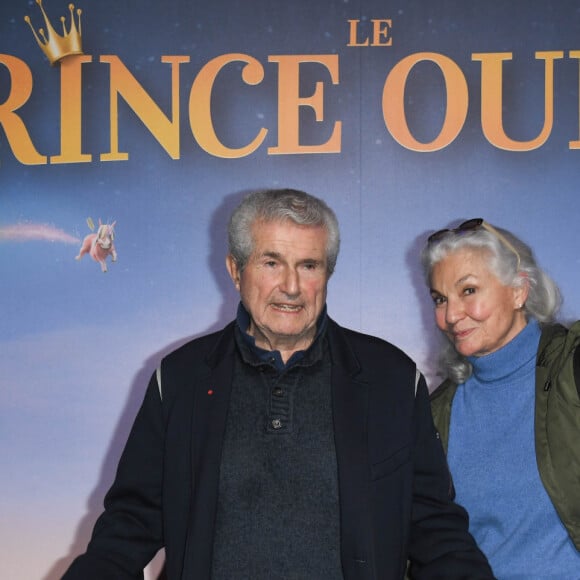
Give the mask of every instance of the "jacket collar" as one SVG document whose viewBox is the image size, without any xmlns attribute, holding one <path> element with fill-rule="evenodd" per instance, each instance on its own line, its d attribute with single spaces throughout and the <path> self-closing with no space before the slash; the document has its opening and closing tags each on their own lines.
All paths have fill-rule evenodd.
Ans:
<svg viewBox="0 0 580 580">
<path fill-rule="evenodd" d="M 207 356 L 206 361 L 208 365 L 211 369 L 215 369 L 222 361 L 231 360 L 230 357 L 234 354 L 235 350 L 234 329 L 236 322 L 232 320 L 221 332 L 217 333 L 217 340 Z"/>
<path fill-rule="evenodd" d="M 332 363 L 336 367 L 341 369 L 347 376 L 352 377 L 356 376 L 361 371 L 361 367 L 357 357 L 345 335 L 345 330 L 330 318 L 328 320 L 329 329 L 328 333 L 330 348 Z"/>
<path fill-rule="evenodd" d="M 367 491 L 369 472 L 368 426 L 369 391 L 370 381 L 365 381 L 360 362 L 348 338 L 349 331 L 342 328 L 333 321 L 329 319 L 328 337 L 330 350 L 334 432 L 337 457 L 340 494 L 341 544 L 341 554 L 346 577 L 365 577 L 369 573 L 368 564 L 373 560 L 371 535 L 372 521 L 371 505 Z"/>
</svg>

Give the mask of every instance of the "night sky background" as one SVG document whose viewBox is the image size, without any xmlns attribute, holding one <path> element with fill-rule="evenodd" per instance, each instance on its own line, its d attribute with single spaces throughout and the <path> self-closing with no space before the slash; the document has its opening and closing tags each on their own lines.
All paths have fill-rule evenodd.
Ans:
<svg viewBox="0 0 580 580">
<path fill-rule="evenodd" d="M 294 187 L 324 198 L 336 210 L 342 229 L 342 250 L 329 289 L 329 314 L 343 325 L 388 339 L 412 355 L 435 388 L 434 348 L 437 342 L 429 298 L 418 267 L 418 255 L 428 233 L 471 217 L 482 217 L 519 235 L 534 248 L 539 262 L 560 285 L 564 298 L 563 321 L 580 317 L 579 151 L 568 148 L 579 136 L 579 60 L 568 53 L 580 50 L 580 6 L 577 2 L 433 1 L 296 0 L 124 2 L 80 0 L 84 52 L 94 58 L 82 68 L 82 152 L 93 155 L 91 163 L 26 165 L 17 160 L 4 130 L 0 129 L 0 380 L 0 557 L 3 580 L 57 580 L 75 555 L 84 549 L 149 377 L 163 355 L 188 339 L 220 328 L 233 317 L 238 299 L 224 269 L 226 223 L 232 209 L 247 191 L 268 187 Z M 463 129 L 453 142 L 437 152 L 421 153 L 401 147 L 386 128 L 381 107 L 383 87 L 390 70 L 406 56 L 421 52 L 441 53 L 452 59 L 462 71 L 469 89 L 469 109 Z M 32 95 L 17 112 L 39 153 L 50 157 L 60 153 L 60 69 L 47 63 L 23 18 L 29 14 L 36 29 L 44 25 L 36 2 L 21 0 L 0 5 L 0 125 L 9 113 L 2 106 L 14 88 L 1 54 L 24 60 L 33 77 Z M 119 149 L 129 153 L 128 161 L 99 161 L 110 145 L 109 66 L 99 62 L 100 55 L 116 55 L 167 116 L 171 107 L 171 67 L 161 62 L 162 55 L 187 55 L 191 62 L 180 65 L 181 158 L 172 160 L 127 104 L 119 97 Z M 339 56 L 339 83 L 333 86 L 327 69 L 315 63 L 303 66 L 300 89 L 308 97 L 318 81 L 324 85 L 324 121 L 317 122 L 311 109 L 304 107 L 300 112 L 302 144 L 324 144 L 337 120 L 343 124 L 340 154 L 268 155 L 268 148 L 277 145 L 279 71 L 268 55 L 335 54 Z M 471 59 L 473 53 L 510 52 L 513 59 L 504 63 L 504 130 L 514 140 L 536 138 L 544 122 L 544 61 L 535 59 L 536 51 L 563 51 L 554 68 L 554 119 L 552 133 L 542 146 L 530 152 L 507 152 L 489 144 L 481 129 L 481 63 Z M 243 147 L 264 127 L 269 131 L 258 151 L 239 160 L 214 157 L 198 146 L 189 125 L 189 92 L 198 72 L 213 57 L 239 52 L 257 59 L 264 68 L 264 81 L 253 87 L 241 81 L 241 63 L 226 66 L 215 83 L 211 109 L 217 134 L 228 147 Z M 427 60 L 415 66 L 405 89 L 407 125 L 418 140 L 429 143 L 441 131 L 447 96 L 440 70 Z M 75 260 L 90 219 L 116 223 L 117 260 L 105 275 L 89 256 Z M 360 37 L 372 35 L 372 19 L 391 19 L 392 47 L 348 47 L 351 19 L 360 19 Z M 69 20 L 66 1 L 45 0 L 44 6 L 55 27 L 61 14 Z"/>
</svg>

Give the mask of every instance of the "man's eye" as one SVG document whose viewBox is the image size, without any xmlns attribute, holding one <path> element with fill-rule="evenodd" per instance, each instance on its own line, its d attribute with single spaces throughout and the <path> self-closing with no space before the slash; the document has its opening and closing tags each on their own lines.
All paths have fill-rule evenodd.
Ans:
<svg viewBox="0 0 580 580">
<path fill-rule="evenodd" d="M 465 288 L 463 292 L 465 293 L 463 294 L 469 295 L 474 294 L 476 291 L 476 289 L 472 287 L 467 287 L 469 288 Z"/>
<path fill-rule="evenodd" d="M 445 299 L 443 296 L 437 295 L 433 295 L 432 297 L 433 303 L 434 301 L 435 306 L 439 306 L 445 303 Z"/>
</svg>

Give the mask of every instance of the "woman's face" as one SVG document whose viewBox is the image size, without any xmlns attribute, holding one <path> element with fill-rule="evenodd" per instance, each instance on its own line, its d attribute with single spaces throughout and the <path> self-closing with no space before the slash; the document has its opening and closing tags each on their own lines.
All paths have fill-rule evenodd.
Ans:
<svg viewBox="0 0 580 580">
<path fill-rule="evenodd" d="M 523 309 L 528 291 L 527 283 L 518 288 L 503 285 L 500 281 L 490 270 L 487 263 L 487 253 L 466 248 L 449 254 L 433 267 L 431 275 L 431 293 L 435 306 L 435 315 L 437 326 L 446 334 L 460 354 L 464 356 L 484 356 L 499 349 L 509 342 L 526 326 L 526 320 Z"/>
</svg>

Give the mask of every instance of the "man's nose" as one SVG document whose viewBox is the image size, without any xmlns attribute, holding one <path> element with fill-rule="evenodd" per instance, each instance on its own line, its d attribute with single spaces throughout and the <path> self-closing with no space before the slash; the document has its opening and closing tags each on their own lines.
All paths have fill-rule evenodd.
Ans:
<svg viewBox="0 0 580 580">
<path fill-rule="evenodd" d="M 298 272 L 294 268 L 289 268 L 285 270 L 283 278 L 280 285 L 280 289 L 287 295 L 291 297 L 296 297 L 299 293 L 300 284 Z"/>
</svg>

